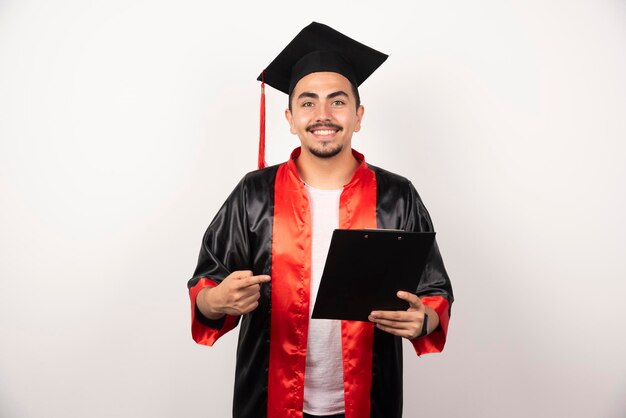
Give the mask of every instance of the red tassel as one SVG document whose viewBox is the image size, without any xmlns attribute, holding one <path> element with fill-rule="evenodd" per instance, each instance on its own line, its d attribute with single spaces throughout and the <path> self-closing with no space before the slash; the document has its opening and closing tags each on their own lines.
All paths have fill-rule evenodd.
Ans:
<svg viewBox="0 0 626 418">
<path fill-rule="evenodd" d="M 263 73 L 262 74 L 261 94 L 260 111 L 260 130 L 259 139 L 258 162 L 258 168 L 261 169 L 266 167 L 265 154 L 265 87 Z"/>
</svg>

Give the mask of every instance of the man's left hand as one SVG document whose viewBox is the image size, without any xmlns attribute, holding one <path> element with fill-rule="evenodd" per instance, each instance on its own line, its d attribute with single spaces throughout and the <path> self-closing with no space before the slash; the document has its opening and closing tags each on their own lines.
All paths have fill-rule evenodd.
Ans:
<svg viewBox="0 0 626 418">
<path fill-rule="evenodd" d="M 409 292 L 399 291 L 397 294 L 398 297 L 408 302 L 410 306 L 406 311 L 375 311 L 371 312 L 368 318 L 371 322 L 375 323 L 376 327 L 391 334 L 409 339 L 415 339 L 422 331 L 425 313 L 429 313 L 429 323 L 433 318 L 430 317 L 432 310 L 427 308 L 416 295 Z"/>
</svg>

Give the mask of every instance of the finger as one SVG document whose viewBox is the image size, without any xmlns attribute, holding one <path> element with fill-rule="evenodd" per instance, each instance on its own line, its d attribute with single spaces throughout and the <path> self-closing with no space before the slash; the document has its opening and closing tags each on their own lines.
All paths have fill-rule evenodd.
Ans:
<svg viewBox="0 0 626 418">
<path fill-rule="evenodd" d="M 378 324 L 389 326 L 395 328 L 401 328 L 414 327 L 416 323 L 420 323 L 424 320 L 417 316 L 405 317 L 400 320 L 396 320 L 383 318 L 377 318 L 370 316 L 368 319 L 372 322 Z"/>
<path fill-rule="evenodd" d="M 372 321 L 375 325 L 387 328 L 394 329 L 398 329 L 398 330 L 407 328 L 405 327 L 406 323 L 390 321 L 380 320 L 376 320 Z"/>
<path fill-rule="evenodd" d="M 251 276 L 239 279 L 238 286 L 239 288 L 243 288 L 260 285 L 262 283 L 270 282 L 271 278 L 269 275 L 259 275 L 257 276 Z"/>
<path fill-rule="evenodd" d="M 410 292 L 404 291 L 398 291 L 397 293 L 397 297 L 408 302 L 411 306 L 412 308 L 419 309 L 422 305 L 422 303 L 418 296 Z"/>
<path fill-rule="evenodd" d="M 242 304 L 238 304 L 229 308 L 226 312 L 227 314 L 234 315 L 244 315 L 252 311 L 257 308 L 259 304 L 258 301 L 253 301 L 248 304 L 244 305 Z"/>
<path fill-rule="evenodd" d="M 381 330 L 396 336 L 407 338 L 412 338 L 413 336 L 410 330 L 402 328 L 395 328 L 379 324 L 376 324 L 376 327 Z"/>
<path fill-rule="evenodd" d="M 238 292 L 231 301 L 228 305 L 230 309 L 230 313 L 240 315 L 247 313 L 254 309 L 258 306 L 258 302 L 260 298 L 260 292 L 247 294 L 243 292 Z"/>
<path fill-rule="evenodd" d="M 260 302 L 256 301 L 251 303 L 245 308 L 244 314 L 249 313 L 256 309 L 258 307 L 259 303 Z"/>
<path fill-rule="evenodd" d="M 249 295 L 244 298 L 240 299 L 237 304 L 242 310 L 247 309 L 250 305 L 257 304 L 258 304 L 258 300 L 260 299 L 260 294 L 258 293 L 256 294 Z"/>
<path fill-rule="evenodd" d="M 257 301 L 259 300 L 261 296 L 260 292 L 256 292 L 247 296 L 247 297 L 243 299 L 248 303 L 252 302 Z"/>
<path fill-rule="evenodd" d="M 370 313 L 370 318 L 377 320 L 383 320 L 399 322 L 410 322 L 415 320 L 415 311 L 374 311 Z"/>
<path fill-rule="evenodd" d="M 232 278 L 233 279 L 242 279 L 253 276 L 253 272 L 250 270 L 242 270 L 238 271 L 235 271 L 231 273 L 228 277 Z"/>
<path fill-rule="evenodd" d="M 233 294 L 233 298 L 238 301 L 244 300 L 253 295 L 260 295 L 260 285 L 256 284 L 250 286 L 238 288 L 239 289 L 234 289 Z"/>
<path fill-rule="evenodd" d="M 418 317 L 414 317 L 412 321 L 403 322 L 395 321 L 391 321 L 382 319 L 378 319 L 373 321 L 378 328 L 388 332 L 394 330 L 394 335 L 398 335 L 409 338 L 413 338 L 418 335 L 422 328 L 423 319 Z"/>
</svg>

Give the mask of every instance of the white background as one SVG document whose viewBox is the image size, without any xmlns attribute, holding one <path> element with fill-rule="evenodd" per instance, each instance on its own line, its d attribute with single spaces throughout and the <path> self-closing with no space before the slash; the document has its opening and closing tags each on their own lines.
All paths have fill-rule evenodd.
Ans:
<svg viewBox="0 0 626 418">
<path fill-rule="evenodd" d="M 354 145 L 371 162 L 411 178 L 431 212 L 457 298 L 445 353 L 417 358 L 405 344 L 405 417 L 626 417 L 626 307 L 625 184 L 626 178 L 626 3 L 617 0 L 559 1 L 416 1 L 400 4 L 376 1 L 261 2 L 157 1 L 86 1 L 0 0 L 0 416 L 4 418 L 57 417 L 228 417 L 231 409 L 236 331 L 209 348 L 195 345 L 190 337 L 186 282 L 194 268 L 203 231 L 236 182 L 256 165 L 259 94 L 258 74 L 301 28 L 315 19 L 392 56 L 360 89 L 366 110 L 362 131 L 354 137 Z M 287 97 L 268 88 L 268 163 L 283 162 L 298 142 L 282 119 Z"/>
</svg>

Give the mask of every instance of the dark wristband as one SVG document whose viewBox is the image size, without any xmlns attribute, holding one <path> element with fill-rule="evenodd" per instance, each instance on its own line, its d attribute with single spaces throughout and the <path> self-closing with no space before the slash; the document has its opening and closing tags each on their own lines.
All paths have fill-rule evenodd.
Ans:
<svg viewBox="0 0 626 418">
<path fill-rule="evenodd" d="M 420 333 L 416 338 L 420 338 L 427 335 L 428 333 L 428 318 L 429 318 L 427 314 L 424 314 L 424 317 L 422 329 Z"/>
</svg>

